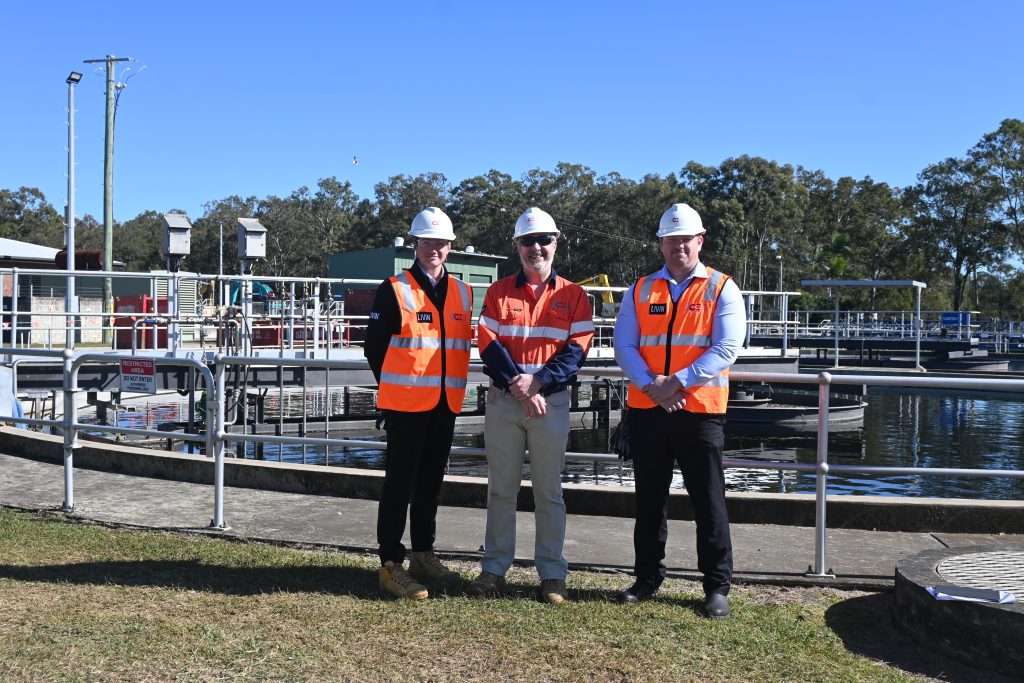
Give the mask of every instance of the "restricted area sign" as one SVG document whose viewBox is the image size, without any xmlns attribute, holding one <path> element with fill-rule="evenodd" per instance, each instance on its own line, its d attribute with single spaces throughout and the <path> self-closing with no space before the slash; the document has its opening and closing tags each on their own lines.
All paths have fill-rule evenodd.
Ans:
<svg viewBox="0 0 1024 683">
<path fill-rule="evenodd" d="M 156 381 L 155 360 L 142 358 L 121 358 L 120 363 L 120 383 L 122 392 L 145 393 L 156 394 Z"/>
</svg>

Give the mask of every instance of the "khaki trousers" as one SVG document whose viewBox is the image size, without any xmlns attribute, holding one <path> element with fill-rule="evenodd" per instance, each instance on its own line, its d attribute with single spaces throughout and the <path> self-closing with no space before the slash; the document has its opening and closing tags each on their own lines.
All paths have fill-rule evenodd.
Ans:
<svg viewBox="0 0 1024 683">
<path fill-rule="evenodd" d="M 503 577 L 513 562 L 516 542 L 516 510 L 526 451 L 530 454 L 530 477 L 534 499 L 536 532 L 534 558 L 540 579 L 566 579 L 568 564 L 562 553 L 564 543 L 566 514 L 561 481 L 569 429 L 569 391 L 562 391 L 546 397 L 547 411 L 543 416 L 527 418 L 518 401 L 505 391 L 491 385 L 488 395 L 485 423 L 485 445 L 487 453 L 489 495 L 482 569 Z"/>
</svg>

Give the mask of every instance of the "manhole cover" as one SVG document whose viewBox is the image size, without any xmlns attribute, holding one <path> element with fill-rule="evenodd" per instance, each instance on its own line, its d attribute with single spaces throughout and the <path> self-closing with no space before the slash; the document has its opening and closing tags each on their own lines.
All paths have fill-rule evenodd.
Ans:
<svg viewBox="0 0 1024 683">
<path fill-rule="evenodd" d="M 968 587 L 1008 591 L 1012 592 L 1018 600 L 1024 600 L 1024 551 L 993 551 L 955 556 L 941 561 L 936 568 L 937 573 L 952 584 Z"/>
</svg>

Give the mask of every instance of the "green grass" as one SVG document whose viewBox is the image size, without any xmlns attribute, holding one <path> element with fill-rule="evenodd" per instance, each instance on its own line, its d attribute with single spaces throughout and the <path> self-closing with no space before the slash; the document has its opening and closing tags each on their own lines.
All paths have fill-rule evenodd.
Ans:
<svg viewBox="0 0 1024 683">
<path fill-rule="evenodd" d="M 0 509 L 0 681 L 240 681 L 349 680 L 790 681 L 921 680 L 850 648 L 851 635 L 869 631 L 890 616 L 843 608 L 845 602 L 874 597 L 822 589 L 734 588 L 732 618 L 718 623 L 702 619 L 694 611 L 701 597 L 698 584 L 670 580 L 656 599 L 636 607 L 613 603 L 614 593 L 629 584 L 629 577 L 578 572 L 569 575 L 571 602 L 555 608 L 534 600 L 535 577 L 531 569 L 513 569 L 509 594 L 499 599 L 474 599 L 458 593 L 415 603 L 381 597 L 376 589 L 376 557 L 227 541 L 211 537 L 125 530 Z M 476 569 L 472 563 L 454 563 L 469 578 Z"/>
</svg>

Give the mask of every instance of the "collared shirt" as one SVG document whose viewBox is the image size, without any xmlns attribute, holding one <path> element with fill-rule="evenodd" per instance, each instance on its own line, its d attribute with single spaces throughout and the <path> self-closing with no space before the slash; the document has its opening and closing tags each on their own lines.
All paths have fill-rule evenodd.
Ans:
<svg viewBox="0 0 1024 683">
<path fill-rule="evenodd" d="M 712 329 L 712 344 L 695 362 L 675 374 L 684 389 L 705 383 L 728 368 L 735 362 L 746 335 L 746 316 L 742 295 L 738 286 L 731 278 L 723 286 L 716 306 Z M 654 377 L 639 352 L 640 331 L 634 303 L 634 284 L 624 294 L 614 329 L 613 340 L 616 361 L 633 384 L 642 388 L 653 381 Z M 668 280 L 672 301 L 677 301 L 682 293 L 694 278 L 708 278 L 706 266 L 698 262 L 690 276 L 678 283 L 674 280 L 665 266 L 650 277 Z"/>
<path fill-rule="evenodd" d="M 519 374 L 533 374 L 541 384 L 545 395 L 560 391 L 574 380 L 592 341 L 594 328 L 590 303 L 583 289 L 552 272 L 538 300 L 522 271 L 518 275 L 506 277 L 492 284 L 487 291 L 478 326 L 478 343 L 485 372 L 499 388 L 506 389 Z"/>
<path fill-rule="evenodd" d="M 401 332 L 402 318 L 401 311 L 393 289 L 389 280 L 385 279 L 377 289 L 369 319 L 363 349 L 363 353 L 377 381 L 380 382 L 380 375 L 392 336 Z M 447 296 L 448 272 L 446 268 L 434 284 L 424 271 L 418 260 L 408 270 L 424 290 L 438 311 L 443 314 L 445 301 Z"/>
</svg>

